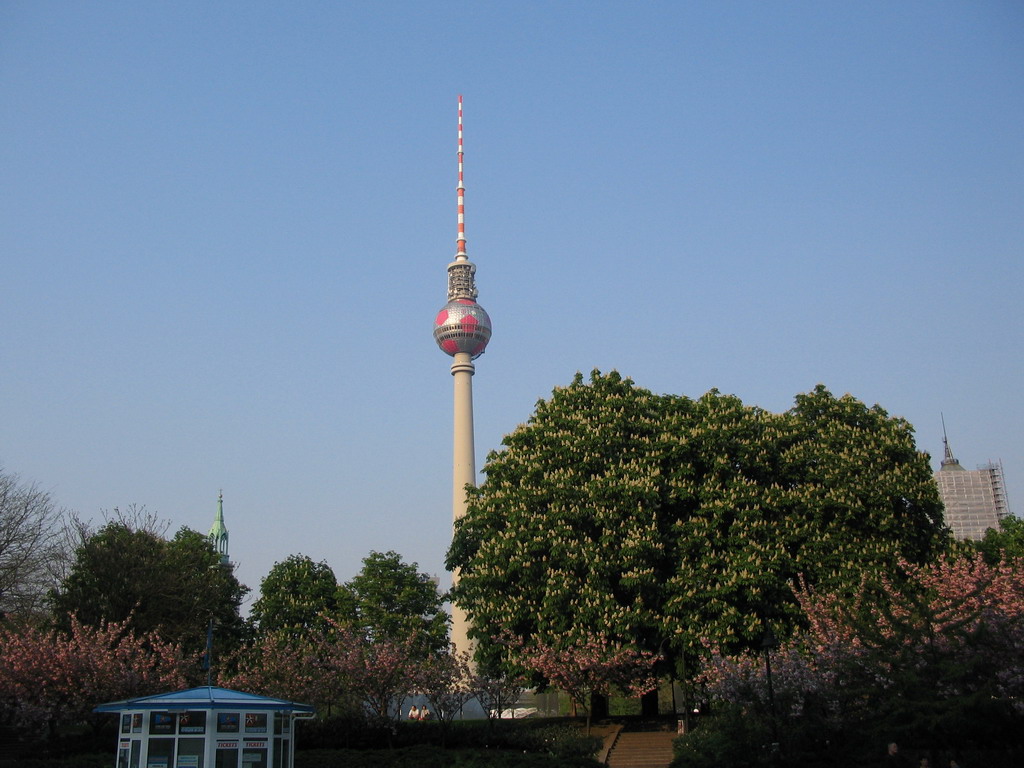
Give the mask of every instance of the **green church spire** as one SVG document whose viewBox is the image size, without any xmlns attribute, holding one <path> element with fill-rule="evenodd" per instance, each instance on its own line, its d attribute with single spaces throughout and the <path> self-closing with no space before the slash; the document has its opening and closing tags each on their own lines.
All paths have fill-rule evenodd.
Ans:
<svg viewBox="0 0 1024 768">
<path fill-rule="evenodd" d="M 223 510 L 223 492 L 221 491 L 218 497 L 218 505 L 215 520 L 208 535 L 208 539 L 220 556 L 221 564 L 225 566 L 229 565 L 228 542 L 228 531 L 224 523 Z"/>
</svg>

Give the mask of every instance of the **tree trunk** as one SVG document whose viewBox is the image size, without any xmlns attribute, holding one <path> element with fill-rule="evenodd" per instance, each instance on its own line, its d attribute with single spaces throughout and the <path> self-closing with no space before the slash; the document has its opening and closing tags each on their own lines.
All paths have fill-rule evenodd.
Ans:
<svg viewBox="0 0 1024 768">
<path fill-rule="evenodd" d="M 646 718 L 657 717 L 659 713 L 659 691 L 656 689 L 644 694 L 641 698 L 641 715 Z"/>
</svg>

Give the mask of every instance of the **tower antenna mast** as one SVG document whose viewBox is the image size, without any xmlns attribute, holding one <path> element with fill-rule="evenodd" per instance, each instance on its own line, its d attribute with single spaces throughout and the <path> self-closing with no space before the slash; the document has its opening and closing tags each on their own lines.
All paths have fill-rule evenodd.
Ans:
<svg viewBox="0 0 1024 768">
<path fill-rule="evenodd" d="M 465 205 L 464 198 L 465 194 L 464 177 L 463 110 L 462 94 L 458 95 L 458 144 L 457 149 L 458 171 L 457 200 L 458 233 L 457 242 L 456 260 L 467 260 L 465 229 Z"/>
<path fill-rule="evenodd" d="M 940 418 L 942 426 L 944 451 L 944 456 L 940 464 L 943 466 L 954 464 L 960 464 L 954 456 L 949 445 L 944 419 L 944 414 L 940 411 Z"/>
</svg>

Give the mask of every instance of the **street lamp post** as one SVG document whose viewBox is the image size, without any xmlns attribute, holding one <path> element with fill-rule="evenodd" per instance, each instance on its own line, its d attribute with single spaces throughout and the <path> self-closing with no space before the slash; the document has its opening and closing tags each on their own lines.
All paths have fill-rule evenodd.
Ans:
<svg viewBox="0 0 1024 768">
<path fill-rule="evenodd" d="M 778 646 L 778 641 L 769 627 L 763 637 L 761 643 L 761 647 L 765 654 L 766 676 L 773 742 L 773 750 L 778 750 L 779 744 L 779 740 L 774 697 L 774 693 L 770 659 L 771 650 Z"/>
<path fill-rule="evenodd" d="M 212 686 L 213 664 L 213 639 L 215 623 L 214 619 L 211 614 L 207 630 L 206 647 L 203 666 L 205 666 L 207 674 L 207 687 Z"/>
</svg>

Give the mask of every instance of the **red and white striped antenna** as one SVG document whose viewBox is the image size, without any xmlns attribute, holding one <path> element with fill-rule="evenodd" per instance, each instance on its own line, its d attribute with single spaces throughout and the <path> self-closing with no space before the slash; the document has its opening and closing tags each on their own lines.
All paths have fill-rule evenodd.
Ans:
<svg viewBox="0 0 1024 768">
<path fill-rule="evenodd" d="M 457 197 L 458 219 L 458 231 L 456 260 L 464 260 L 469 259 L 466 252 L 464 192 L 465 194 L 463 171 L 463 116 L 462 95 L 458 94 L 458 176 Z"/>
</svg>

